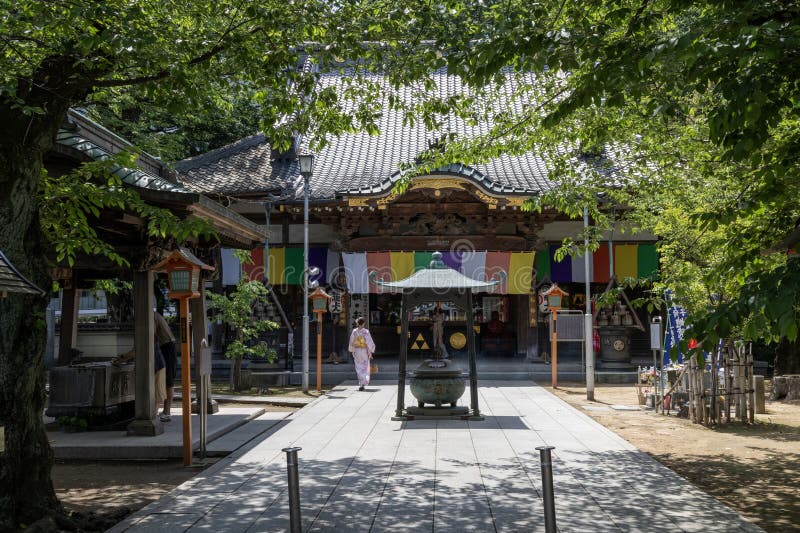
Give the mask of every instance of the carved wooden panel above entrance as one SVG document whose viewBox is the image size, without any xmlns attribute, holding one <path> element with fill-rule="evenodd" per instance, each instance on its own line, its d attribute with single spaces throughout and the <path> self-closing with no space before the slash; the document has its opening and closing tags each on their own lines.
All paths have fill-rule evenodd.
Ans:
<svg viewBox="0 0 800 533">
<path fill-rule="evenodd" d="M 496 236 L 474 235 L 463 235 L 461 236 L 399 236 L 388 238 L 384 236 L 370 237 L 357 237 L 349 240 L 345 247 L 350 251 L 377 251 L 398 250 L 421 251 L 442 251 L 457 250 L 461 251 L 478 250 L 525 251 L 531 249 L 527 239 L 519 236 Z"/>
<path fill-rule="evenodd" d="M 519 207 L 525 200 L 525 196 L 503 196 L 495 195 L 483 190 L 476 184 L 466 179 L 447 176 L 428 176 L 414 179 L 403 194 L 394 190 L 383 196 L 351 196 L 347 199 L 349 207 L 375 207 L 382 210 L 415 191 L 424 191 L 425 196 L 432 199 L 445 199 L 455 191 L 466 191 L 473 199 L 477 199 L 490 209 L 495 209 L 505 206 Z"/>
</svg>

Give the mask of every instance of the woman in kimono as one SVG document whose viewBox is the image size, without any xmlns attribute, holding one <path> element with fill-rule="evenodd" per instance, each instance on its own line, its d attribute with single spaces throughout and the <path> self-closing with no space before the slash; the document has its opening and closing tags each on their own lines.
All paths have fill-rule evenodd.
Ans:
<svg viewBox="0 0 800 533">
<path fill-rule="evenodd" d="M 370 380 L 370 361 L 373 357 L 375 350 L 375 345 L 370 333 L 364 326 L 365 322 L 364 318 L 358 318 L 356 321 L 356 328 L 352 331 L 349 342 L 349 350 L 353 355 L 357 375 L 359 383 L 359 391 L 364 391 Z"/>
</svg>

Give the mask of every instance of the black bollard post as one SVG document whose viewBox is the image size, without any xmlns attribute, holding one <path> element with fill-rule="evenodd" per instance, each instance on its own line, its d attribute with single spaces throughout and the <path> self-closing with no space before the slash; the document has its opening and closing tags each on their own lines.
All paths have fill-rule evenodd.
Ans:
<svg viewBox="0 0 800 533">
<path fill-rule="evenodd" d="M 290 519 L 290 533 L 301 533 L 301 524 L 299 490 L 298 463 L 297 452 L 302 449 L 299 447 L 289 447 L 283 449 L 287 456 L 288 491 L 289 495 Z"/>
<path fill-rule="evenodd" d="M 540 457 L 542 478 L 543 500 L 545 519 L 545 529 L 546 533 L 557 533 L 553 484 L 553 476 L 551 454 L 551 450 L 555 448 L 552 446 L 542 446 L 536 448 L 540 453 Z"/>
</svg>

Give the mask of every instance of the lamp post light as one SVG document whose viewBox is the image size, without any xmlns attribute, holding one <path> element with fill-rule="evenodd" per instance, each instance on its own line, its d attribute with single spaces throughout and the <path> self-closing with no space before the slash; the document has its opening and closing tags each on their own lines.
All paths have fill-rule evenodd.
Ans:
<svg viewBox="0 0 800 533">
<path fill-rule="evenodd" d="M 303 181 L 304 221 L 303 256 L 304 260 L 303 275 L 304 304 L 303 308 L 302 353 L 302 387 L 304 392 L 308 392 L 309 384 L 309 308 L 308 304 L 309 300 L 309 238 L 308 234 L 309 218 L 309 181 L 313 171 L 314 155 L 309 153 L 299 155 L 298 160 Z"/>
<path fill-rule="evenodd" d="M 187 249 L 179 248 L 154 267 L 154 272 L 167 272 L 169 282 L 170 298 L 179 300 L 180 320 L 181 367 L 183 453 L 184 465 L 189 466 L 192 462 L 191 398 L 190 361 L 189 334 L 189 307 L 188 300 L 199 296 L 200 270 L 214 270 L 214 268 L 202 262 Z M 198 399 L 199 409 L 204 409 L 205 405 L 201 406 Z M 203 321 L 206 317 L 195 317 Z"/>
<path fill-rule="evenodd" d="M 562 307 L 563 297 L 570 295 L 561 289 L 555 282 L 543 295 L 547 298 L 548 305 L 552 318 L 551 345 L 552 358 L 551 359 L 551 384 L 552 388 L 557 388 L 557 313 Z"/>
<path fill-rule="evenodd" d="M 313 310 L 316 314 L 317 330 L 317 336 L 316 385 L 316 390 L 321 393 L 322 379 L 322 367 L 321 363 L 322 347 L 322 336 L 323 316 L 327 309 L 328 302 L 332 297 L 321 288 L 317 287 L 315 291 L 310 296 L 313 306 Z"/>
<path fill-rule="evenodd" d="M 584 235 L 584 268 L 586 273 L 585 288 L 585 297 L 586 307 L 584 317 L 584 347 L 586 355 L 586 392 L 588 401 L 594 401 L 595 377 L 595 358 L 593 342 L 593 319 L 591 299 L 591 276 L 588 234 L 589 228 L 589 220 L 588 207 L 584 205 L 583 212 L 585 237 Z"/>
</svg>

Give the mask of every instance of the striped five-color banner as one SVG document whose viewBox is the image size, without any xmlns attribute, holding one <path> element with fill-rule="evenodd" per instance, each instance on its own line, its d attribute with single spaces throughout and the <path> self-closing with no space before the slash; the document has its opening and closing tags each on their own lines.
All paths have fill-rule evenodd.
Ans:
<svg viewBox="0 0 800 533">
<path fill-rule="evenodd" d="M 555 261 L 554 254 L 560 245 L 554 244 L 539 252 L 461 251 L 443 252 L 443 260 L 446 265 L 473 279 L 489 280 L 501 271 L 507 273 L 507 280 L 493 291 L 502 294 L 528 294 L 534 281 L 534 271 L 539 281 L 547 277 L 557 283 L 584 282 L 588 276 L 590 282 L 607 283 L 610 278 L 609 249 L 607 244 L 603 244 L 591 256 L 588 275 L 582 258 L 567 256 L 560 262 Z M 337 280 L 341 273 L 345 275 L 349 293 L 375 293 L 383 291 L 369 281 L 369 273 L 376 272 L 381 279 L 394 281 L 406 278 L 418 270 L 429 266 L 433 251 L 367 252 L 343 253 L 334 252 L 325 247 L 310 247 L 309 252 L 309 264 L 320 269 L 319 281 L 329 283 Z M 654 244 L 614 244 L 614 272 L 618 278 L 632 277 L 656 279 L 658 271 L 658 255 Z M 268 260 L 269 278 L 273 285 L 298 285 L 302 283 L 303 251 L 301 247 L 270 247 Z M 264 274 L 264 249 L 260 248 L 251 251 L 253 262 L 242 266 L 245 275 L 251 279 L 261 279 Z"/>
<path fill-rule="evenodd" d="M 578 282 L 583 283 L 588 278 L 590 282 L 607 283 L 610 278 L 610 257 L 608 244 L 603 243 L 590 257 L 589 271 L 587 274 L 583 256 L 567 256 L 560 262 L 556 261 L 554 255 L 560 244 L 549 245 L 548 249 L 537 254 L 536 263 L 537 278 L 540 280 L 547 276 L 554 282 L 563 283 Z M 629 277 L 657 279 L 659 260 L 655 244 L 614 244 L 614 273 L 618 279 Z"/>
<path fill-rule="evenodd" d="M 458 271 L 468 277 L 482 281 L 491 279 L 501 271 L 507 274 L 506 280 L 491 292 L 506 294 L 528 294 L 532 288 L 535 252 L 452 251 L 442 253 L 445 265 Z M 408 277 L 421 268 L 427 268 L 430 264 L 433 252 L 427 251 L 414 252 L 402 251 L 400 252 L 376 252 L 342 253 L 342 260 L 348 288 L 351 293 L 375 293 L 384 292 L 381 288 L 369 281 L 369 274 L 374 272 L 385 281 L 397 281 Z"/>
<path fill-rule="evenodd" d="M 370 272 L 375 272 L 384 280 L 398 280 L 406 278 L 421 268 L 427 268 L 430 264 L 433 252 L 423 251 L 337 253 L 322 247 L 311 247 L 309 251 L 309 264 L 320 269 L 319 281 L 337 281 L 341 273 L 345 274 L 348 290 L 352 293 L 371 293 L 384 292 L 379 287 L 369 281 Z M 493 291 L 505 294 L 526 294 L 530 292 L 533 280 L 534 252 L 453 251 L 443 253 L 443 260 L 446 265 L 474 279 L 484 280 L 491 279 L 501 271 L 507 274 L 506 280 Z M 270 247 L 268 260 L 269 278 L 273 285 L 298 285 L 302 283 L 303 254 L 302 248 Z M 251 252 L 252 263 L 241 266 L 248 279 L 262 279 L 264 275 L 264 249 L 256 249 Z"/>
</svg>

